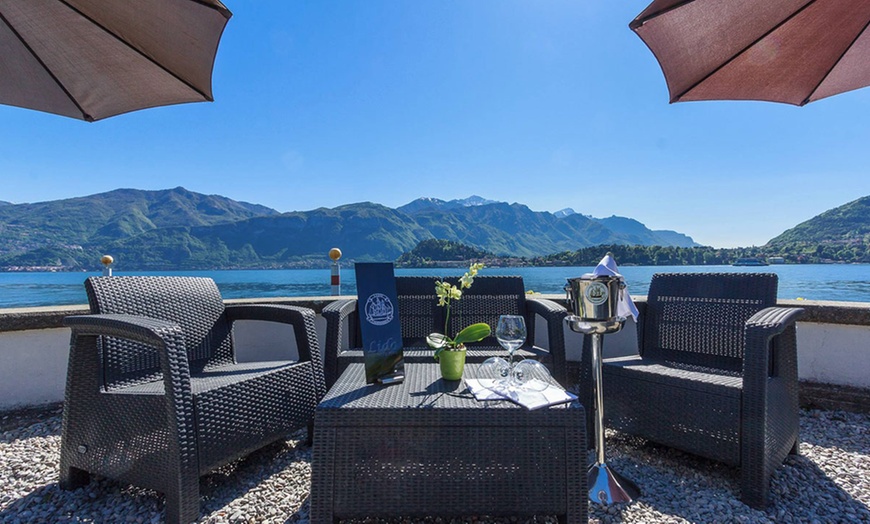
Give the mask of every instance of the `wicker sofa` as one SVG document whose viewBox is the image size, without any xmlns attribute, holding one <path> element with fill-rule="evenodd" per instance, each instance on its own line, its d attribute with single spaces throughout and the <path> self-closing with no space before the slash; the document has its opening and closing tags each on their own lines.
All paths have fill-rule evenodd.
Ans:
<svg viewBox="0 0 870 524">
<path fill-rule="evenodd" d="M 527 343 L 517 351 L 514 358 L 534 358 L 548 365 L 556 379 L 564 385 L 566 381 L 566 362 L 563 323 L 566 312 L 565 308 L 549 300 L 529 297 L 525 292 L 523 280 L 520 276 L 477 276 L 472 287 L 463 291 L 462 299 L 453 304 L 451 325 L 464 327 L 473 323 L 484 322 L 495 328 L 499 316 L 503 314 L 524 315 L 528 331 Z M 433 362 L 433 352 L 425 343 L 426 336 L 434 332 L 443 332 L 445 308 L 439 306 L 433 283 L 441 277 L 398 276 L 396 280 L 405 362 Z M 351 362 L 363 362 L 357 300 L 347 299 L 334 302 L 325 307 L 322 313 L 327 322 L 327 330 L 324 361 L 327 385 L 331 386 Z M 478 363 L 492 356 L 508 356 L 493 336 L 468 346 L 467 362 Z M 535 346 L 535 318 L 538 314 L 547 322 L 548 349 Z M 458 284 L 458 278 L 447 278 L 451 283 Z M 346 328 L 349 344 L 344 342 Z"/>
<path fill-rule="evenodd" d="M 798 385 L 795 323 L 803 309 L 776 307 L 777 275 L 756 273 L 716 274 L 654 274 L 647 301 L 638 321 L 639 356 L 604 360 L 603 367 L 604 413 L 606 426 L 741 468 L 741 499 L 752 508 L 766 507 L 770 476 L 788 454 L 798 452 Z M 581 384 L 591 384 L 591 345 L 585 341 L 581 364 Z M 591 387 L 585 389 L 587 406 L 593 406 Z M 591 416 L 587 434 L 594 436 Z"/>
<path fill-rule="evenodd" d="M 92 473 L 164 492 L 166 521 L 172 523 L 192 522 L 199 517 L 199 476 L 307 425 L 311 439 L 314 410 L 326 391 L 312 310 L 286 306 L 251 305 L 225 306 L 213 280 L 205 278 L 175 277 L 94 277 L 85 282 L 92 314 L 65 318 L 72 333 L 63 418 L 60 466 L 60 486 L 69 490 L 87 483 Z M 299 354 L 298 360 L 237 363 L 232 337 L 233 322 L 239 320 L 275 321 L 292 325 Z"/>
</svg>

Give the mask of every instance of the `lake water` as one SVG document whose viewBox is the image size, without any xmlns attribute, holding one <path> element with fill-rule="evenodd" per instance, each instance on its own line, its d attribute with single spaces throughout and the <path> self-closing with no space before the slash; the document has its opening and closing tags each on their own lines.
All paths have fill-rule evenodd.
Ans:
<svg viewBox="0 0 870 524">
<path fill-rule="evenodd" d="M 625 266 L 620 269 L 626 279 L 630 293 L 637 295 L 646 295 L 652 274 L 662 272 L 773 272 L 779 275 L 779 299 L 797 299 L 870 302 L 870 265 L 774 265 L 765 267 L 700 266 Z M 322 296 L 330 294 L 330 271 L 326 269 L 301 269 L 297 270 L 243 270 L 164 272 L 115 272 L 115 274 L 208 276 L 215 280 L 224 298 L 292 297 L 297 296 Z M 0 308 L 58 305 L 87 304 L 87 299 L 83 285 L 84 279 L 99 273 L 0 273 Z M 481 275 L 522 275 L 527 289 L 546 294 L 564 294 L 563 288 L 567 278 L 577 277 L 592 270 L 592 267 L 541 267 L 537 268 L 486 268 Z M 462 275 L 464 269 L 397 269 L 397 275 L 420 275 L 445 276 Z M 353 267 L 341 271 L 343 294 L 356 294 Z"/>
</svg>

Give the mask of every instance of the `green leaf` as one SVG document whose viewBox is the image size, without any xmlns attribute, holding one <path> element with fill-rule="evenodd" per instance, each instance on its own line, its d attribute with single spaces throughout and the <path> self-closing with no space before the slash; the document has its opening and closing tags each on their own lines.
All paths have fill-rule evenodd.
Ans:
<svg viewBox="0 0 870 524">
<path fill-rule="evenodd" d="M 491 334 L 491 327 L 485 323 L 477 323 L 466 327 L 457 334 L 453 341 L 455 345 L 458 345 L 471 342 L 477 342 L 485 338 Z"/>
</svg>

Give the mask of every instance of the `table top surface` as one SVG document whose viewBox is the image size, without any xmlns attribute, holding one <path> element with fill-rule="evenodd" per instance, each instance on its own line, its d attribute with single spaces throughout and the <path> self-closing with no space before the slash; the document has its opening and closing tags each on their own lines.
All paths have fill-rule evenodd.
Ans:
<svg viewBox="0 0 870 524">
<path fill-rule="evenodd" d="M 318 407 L 318 412 L 337 410 L 412 410 L 416 411 L 473 410 L 482 411 L 487 410 L 514 411 L 538 417 L 549 412 L 569 411 L 582 406 L 576 401 L 531 411 L 507 400 L 491 401 L 477 401 L 469 390 L 464 379 L 457 381 L 447 381 L 441 378 L 439 365 L 435 363 L 404 363 L 405 379 L 402 383 L 388 385 L 376 384 L 365 384 L 364 364 L 355 363 L 350 365 L 332 387 Z M 480 364 L 465 364 L 464 377 L 474 377 Z"/>
</svg>

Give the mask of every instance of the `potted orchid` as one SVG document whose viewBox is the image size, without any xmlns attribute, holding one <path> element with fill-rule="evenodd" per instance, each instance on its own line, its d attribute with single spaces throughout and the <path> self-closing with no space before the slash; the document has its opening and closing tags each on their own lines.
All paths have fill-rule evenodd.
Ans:
<svg viewBox="0 0 870 524">
<path fill-rule="evenodd" d="M 466 354 L 465 344 L 479 341 L 490 335 L 491 331 L 490 326 L 484 323 L 478 323 L 467 326 L 451 338 L 449 334 L 449 325 L 452 302 L 461 300 L 462 290 L 470 288 L 477 273 L 486 266 L 481 263 L 473 263 L 465 274 L 460 278 L 458 287 L 444 281 L 435 281 L 435 289 L 438 300 L 438 305 L 446 308 L 444 333 L 432 333 L 427 338 L 427 344 L 435 350 L 434 358 L 439 362 L 443 378 L 447 380 L 459 380 L 463 373 Z"/>
</svg>

